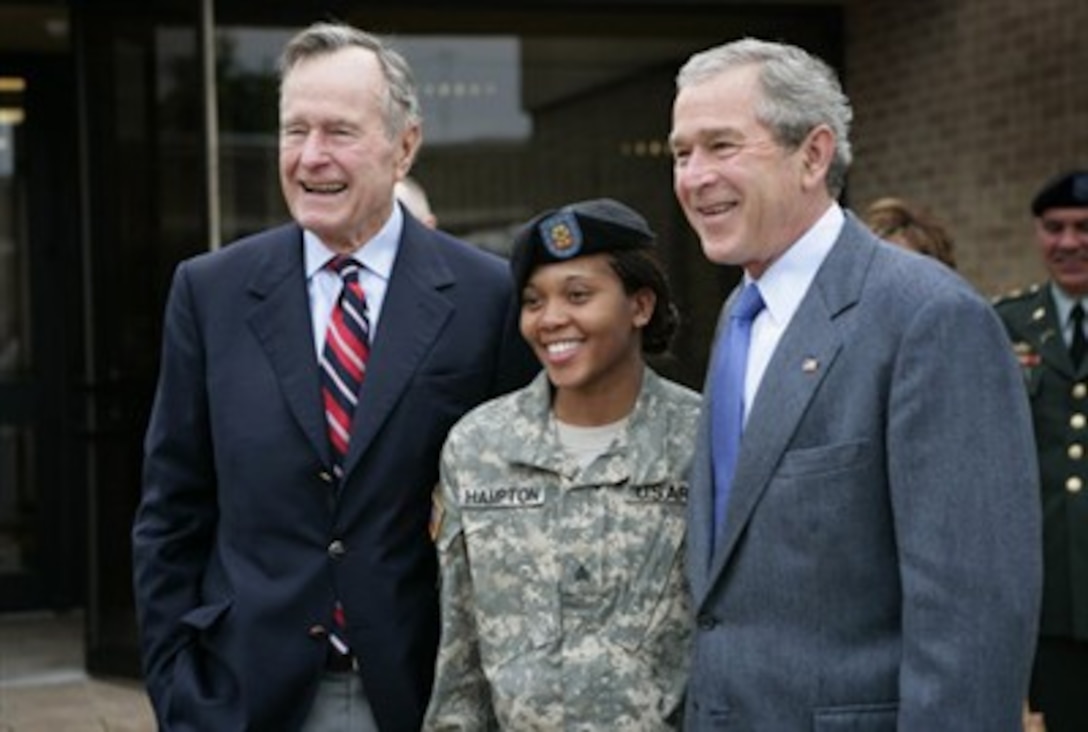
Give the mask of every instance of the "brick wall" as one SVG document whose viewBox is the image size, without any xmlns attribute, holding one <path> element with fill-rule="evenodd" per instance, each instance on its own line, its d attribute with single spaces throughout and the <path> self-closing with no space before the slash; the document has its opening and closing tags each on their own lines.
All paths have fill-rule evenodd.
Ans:
<svg viewBox="0 0 1088 732">
<path fill-rule="evenodd" d="M 850 206 L 858 211 L 881 195 L 903 195 L 925 205 L 948 224 L 955 237 L 960 271 L 984 293 L 993 295 L 1045 276 L 1033 244 L 1029 201 L 1042 182 L 1057 172 L 1072 167 L 1088 167 L 1088 44 L 1083 36 L 1088 23 L 1088 3 L 1076 0 L 846 0 L 845 82 L 855 108 L 855 161 L 847 188 Z"/>
</svg>

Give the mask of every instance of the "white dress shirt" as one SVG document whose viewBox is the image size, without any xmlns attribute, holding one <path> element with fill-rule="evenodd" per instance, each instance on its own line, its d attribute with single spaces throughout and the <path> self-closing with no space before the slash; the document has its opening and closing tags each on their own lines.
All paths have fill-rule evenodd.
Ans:
<svg viewBox="0 0 1088 732">
<path fill-rule="evenodd" d="M 359 277 L 365 296 L 371 343 L 376 336 L 382 308 L 392 269 L 398 250 L 403 224 L 403 215 L 399 206 L 393 206 L 392 214 L 379 232 L 352 255 L 362 265 Z M 337 253 L 323 243 L 317 235 L 304 229 L 304 244 L 305 266 L 310 303 L 316 354 L 320 357 L 324 344 L 329 317 L 342 289 L 342 280 L 340 276 L 324 267 Z"/>
<path fill-rule="evenodd" d="M 1073 324 L 1071 316 L 1072 307 L 1079 302 L 1084 309 L 1088 310 L 1083 301 L 1071 297 L 1051 281 L 1051 293 L 1054 299 L 1058 321 L 1061 325 L 1062 336 L 1067 348 L 1071 346 L 1073 335 Z"/>
<path fill-rule="evenodd" d="M 781 338 L 793 317 L 822 264 L 838 237 L 845 221 L 845 215 L 837 203 L 833 203 L 814 225 L 770 266 L 756 282 L 765 305 L 753 322 L 748 355 L 744 399 L 745 421 L 766 369 Z M 745 273 L 744 283 L 752 282 L 751 278 Z"/>
</svg>

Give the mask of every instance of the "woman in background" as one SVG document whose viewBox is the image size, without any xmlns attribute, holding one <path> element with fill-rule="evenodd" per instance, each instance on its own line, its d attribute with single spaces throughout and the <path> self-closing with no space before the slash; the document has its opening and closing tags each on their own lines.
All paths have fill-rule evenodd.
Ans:
<svg viewBox="0 0 1088 732">
<path fill-rule="evenodd" d="M 874 201 L 864 213 L 863 219 L 866 224 L 877 236 L 901 246 L 935 258 L 952 268 L 956 268 L 954 241 L 944 225 L 923 208 L 903 198 L 886 197 Z"/>
</svg>

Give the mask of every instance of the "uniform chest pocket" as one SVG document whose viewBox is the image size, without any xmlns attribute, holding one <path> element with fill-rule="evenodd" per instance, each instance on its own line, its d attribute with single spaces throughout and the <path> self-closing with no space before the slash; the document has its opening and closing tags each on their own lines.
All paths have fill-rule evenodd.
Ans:
<svg viewBox="0 0 1088 732">
<path fill-rule="evenodd" d="M 625 527 L 609 551 L 626 553 L 624 560 L 629 568 L 629 579 L 619 598 L 618 610 L 609 626 L 609 634 L 613 641 L 632 652 L 641 649 L 648 643 L 657 644 L 663 635 L 682 646 L 687 631 L 689 610 L 688 595 L 682 564 L 686 532 L 686 506 L 682 504 L 643 502 L 632 500 L 623 508 Z"/>
<path fill-rule="evenodd" d="M 555 643 L 561 632 L 556 552 L 546 528 L 545 504 L 514 507 L 463 507 L 462 518 L 475 604 L 475 615 L 482 657 L 487 666 L 502 666 L 507 660 Z"/>
</svg>

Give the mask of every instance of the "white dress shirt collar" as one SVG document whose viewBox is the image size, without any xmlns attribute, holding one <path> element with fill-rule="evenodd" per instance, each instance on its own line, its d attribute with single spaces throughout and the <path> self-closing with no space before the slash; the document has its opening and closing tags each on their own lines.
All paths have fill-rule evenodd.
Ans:
<svg viewBox="0 0 1088 732">
<path fill-rule="evenodd" d="M 365 293 L 371 340 L 375 339 L 379 331 L 386 292 L 399 248 L 404 221 L 403 214 L 399 206 L 394 204 L 392 214 L 376 235 L 353 253 L 353 257 L 362 264 L 358 279 Z M 324 244 L 317 235 L 304 229 L 304 262 L 310 305 L 315 349 L 318 356 L 322 351 L 328 318 L 340 293 L 342 282 L 340 276 L 323 267 L 336 253 Z"/>
<path fill-rule="evenodd" d="M 762 297 L 766 306 L 766 314 L 783 330 L 796 311 L 819 269 L 841 232 L 846 217 L 837 203 L 833 203 L 808 231 L 782 254 L 764 273 L 757 282 Z M 751 280 L 745 274 L 745 283 Z"/>
<path fill-rule="evenodd" d="M 845 219 L 842 209 L 834 202 L 810 229 L 764 272 L 757 284 L 766 307 L 753 321 L 746 374 L 744 404 L 746 419 L 764 375 L 776 348 L 822 264 L 841 232 Z M 746 274 L 745 285 L 752 280 Z"/>
<path fill-rule="evenodd" d="M 1070 316 L 1072 309 L 1076 303 L 1081 302 L 1083 307 L 1083 301 L 1072 297 L 1052 281 L 1050 284 L 1051 293 L 1055 304 L 1057 319 L 1067 346 L 1072 342 L 1073 326 Z"/>
<path fill-rule="evenodd" d="M 403 213 L 398 205 L 393 205 L 391 215 L 375 236 L 351 255 L 373 274 L 388 282 L 399 246 L 403 225 Z M 305 264 L 307 281 L 328 262 L 337 253 L 330 248 L 312 231 L 304 230 Z"/>
</svg>

